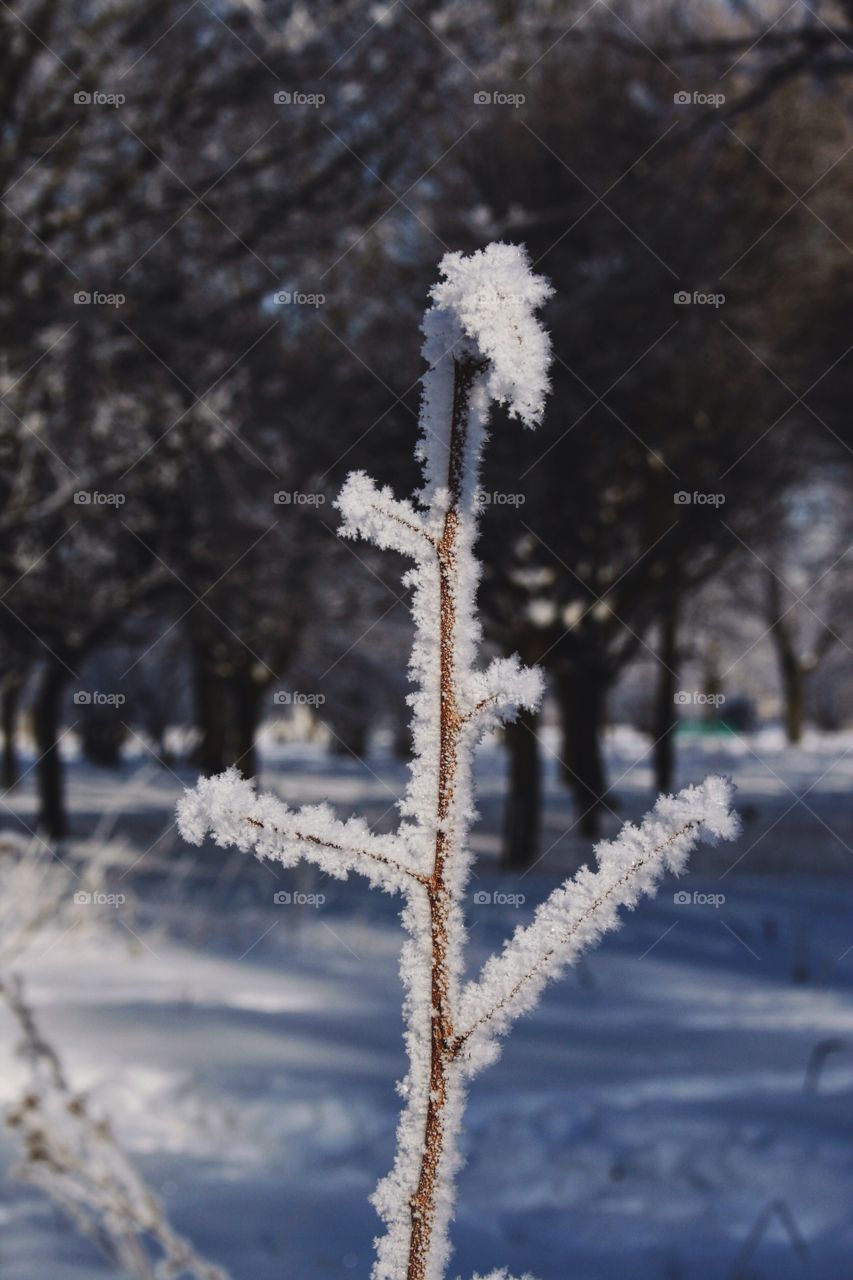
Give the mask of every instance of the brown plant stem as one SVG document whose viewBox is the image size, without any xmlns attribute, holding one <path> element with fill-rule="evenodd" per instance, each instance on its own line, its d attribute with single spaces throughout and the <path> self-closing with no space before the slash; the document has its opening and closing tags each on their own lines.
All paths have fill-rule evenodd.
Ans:
<svg viewBox="0 0 853 1280">
<path fill-rule="evenodd" d="M 450 500 L 436 549 L 439 577 L 440 685 L 441 692 L 436 831 L 433 871 L 426 885 L 429 903 L 431 942 L 431 1007 L 429 1083 L 423 1153 L 416 1190 L 411 1199 L 411 1231 L 406 1280 L 425 1280 L 435 1216 L 435 1195 L 444 1144 L 444 1113 L 448 1092 L 448 1076 L 453 1060 L 454 1029 L 447 964 L 450 893 L 446 878 L 447 863 L 454 850 L 454 833 L 447 828 L 457 777 L 459 758 L 459 732 L 463 723 L 457 696 L 455 668 L 457 561 L 456 550 L 459 531 L 470 394 L 480 367 L 471 360 L 455 362 L 452 419 L 449 445 L 448 484 Z"/>
</svg>

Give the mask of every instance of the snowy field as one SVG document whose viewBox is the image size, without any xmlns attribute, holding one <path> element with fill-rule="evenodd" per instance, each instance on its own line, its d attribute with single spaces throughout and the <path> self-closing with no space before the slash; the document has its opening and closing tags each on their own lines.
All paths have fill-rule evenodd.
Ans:
<svg viewBox="0 0 853 1280">
<path fill-rule="evenodd" d="M 700 850 L 691 875 L 644 904 L 565 982 L 549 989 L 539 1011 L 519 1024 L 498 1064 L 473 1083 L 451 1273 L 465 1279 L 499 1265 L 546 1280 L 789 1280 L 841 1280 L 853 1256 L 853 735 L 812 735 L 795 751 L 770 731 L 747 738 L 681 738 L 679 786 L 716 770 L 733 775 L 745 830 L 738 844 Z M 121 864 L 108 888 L 127 899 L 119 909 L 80 906 L 80 927 L 44 935 L 21 964 L 32 1003 L 75 1084 L 95 1096 L 178 1228 L 237 1280 L 367 1280 L 378 1221 L 366 1199 L 392 1160 L 398 1105 L 393 1083 L 404 1071 L 397 959 L 402 938 L 394 900 L 308 872 L 289 873 L 215 851 L 183 849 L 172 825 L 172 805 L 185 780 L 158 766 L 141 746 L 118 775 L 79 764 L 70 743 L 68 764 L 75 836 L 66 853 L 72 866 L 90 840 L 112 845 Z M 472 961 L 477 965 L 587 853 L 556 775 L 556 740 L 547 739 L 548 804 L 542 860 L 526 875 L 505 875 L 497 865 L 503 754 L 487 744 L 478 760 L 482 820 L 475 838 L 478 877 L 470 902 Z M 292 802 L 330 800 L 344 817 L 356 809 L 390 830 L 405 768 L 380 750 L 365 764 L 333 757 L 320 748 L 266 742 L 263 780 Z M 1 1280 L 94 1280 L 114 1273 L 38 1193 L 5 1180 L 0 1201 Z M 624 728 L 610 733 L 607 759 L 614 786 L 605 834 L 651 805 L 647 741 Z M 10 1021 L 0 1021 L 0 1102 L 10 1103 L 24 1086 Z M 5 803 L 4 828 L 34 821 L 32 774 Z M 0 1158 L 7 1169 L 18 1157 L 10 1133 L 2 1132 Z M 93 910 L 112 918 L 105 935 L 87 929 Z M 274 901 L 276 893 L 308 895 L 302 904 Z"/>
</svg>

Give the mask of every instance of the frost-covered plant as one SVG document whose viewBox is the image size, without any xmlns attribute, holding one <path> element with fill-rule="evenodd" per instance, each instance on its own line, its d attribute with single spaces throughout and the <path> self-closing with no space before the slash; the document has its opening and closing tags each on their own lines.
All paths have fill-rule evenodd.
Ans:
<svg viewBox="0 0 853 1280">
<path fill-rule="evenodd" d="M 618 909 L 651 892 L 664 872 L 679 873 L 696 841 L 734 835 L 729 783 L 718 777 L 659 801 L 638 829 L 628 824 L 615 840 L 598 845 L 598 870 L 583 869 L 554 893 L 473 980 L 463 984 L 465 932 L 463 904 L 473 861 L 468 838 L 473 819 L 472 755 L 479 738 L 542 698 L 542 677 L 512 657 L 478 668 L 479 627 L 474 606 L 479 572 L 473 549 L 477 530 L 479 461 L 492 400 L 532 428 L 542 415 L 550 354 L 549 339 L 533 314 L 552 292 L 547 282 L 531 272 L 524 248 L 498 243 L 470 256 L 447 254 L 423 324 L 425 361 L 419 449 L 425 484 L 413 501 L 400 501 L 361 472 L 350 475 L 338 499 L 345 533 L 403 553 L 413 562 L 405 580 L 412 589 L 416 632 L 411 661 L 414 754 L 399 828 L 394 835 L 374 835 L 363 820 L 338 821 L 326 805 L 293 811 L 271 794 L 260 795 L 234 770 L 200 783 L 179 802 L 178 819 L 184 838 L 199 845 L 209 831 L 217 842 L 292 866 L 304 857 L 340 879 L 352 871 L 405 900 L 403 922 L 409 936 L 401 957 L 409 1070 L 399 1089 L 406 1102 L 399 1124 L 396 1160 L 372 1199 L 387 1229 L 378 1242 L 372 1280 L 443 1280 L 460 1157 L 457 1148 L 468 1080 L 498 1056 L 498 1038 L 537 1001 L 546 983 L 618 922 Z"/>
<path fill-rule="evenodd" d="M 77 1224 L 78 1228 L 96 1242 L 111 1262 L 134 1280 L 169 1280 L 186 1275 L 202 1280 L 228 1280 L 226 1271 L 206 1261 L 172 1228 L 161 1205 L 117 1143 L 107 1117 L 95 1111 L 85 1095 L 72 1090 L 57 1051 L 42 1035 L 19 979 L 0 979 L 0 995 L 18 1025 L 21 1049 L 30 1066 L 30 1082 L 21 1099 L 6 1113 L 6 1123 L 20 1138 L 25 1158 L 13 1171 L 18 1178 L 41 1190 Z M 150 1240 L 159 1257 L 152 1265 L 144 1240 Z"/>
<path fill-rule="evenodd" d="M 76 927 L 81 921 L 81 914 L 75 902 L 75 892 L 90 892 L 101 887 L 104 861 L 103 854 L 89 859 L 79 873 L 57 859 L 39 838 L 27 839 L 12 833 L 4 833 L 0 839 L 0 968 L 0 976 L 9 973 L 31 947 L 51 931 L 61 935 Z M 88 913 L 89 922 L 98 918 Z"/>
<path fill-rule="evenodd" d="M 5 1122 L 20 1141 L 23 1158 L 13 1171 L 17 1178 L 41 1190 L 74 1221 L 78 1228 L 96 1242 L 111 1262 L 134 1280 L 170 1280 L 186 1274 L 200 1280 L 228 1280 L 225 1270 L 206 1261 L 173 1229 L 162 1206 L 115 1139 L 107 1115 L 70 1084 L 59 1053 L 42 1032 L 33 1007 L 28 1003 L 18 966 L 32 946 L 44 943 L 49 933 L 67 934 L 81 922 L 80 895 L 89 900 L 104 889 L 110 849 L 98 848 L 76 871 L 57 860 L 40 840 L 28 841 L 6 833 L 0 843 L 0 1000 L 17 1027 L 20 1051 L 29 1068 L 29 1079 L 22 1095 L 5 1113 Z M 89 930 L 102 928 L 105 916 L 86 908 L 82 912 Z M 146 1241 L 153 1247 L 158 1259 L 152 1265 Z"/>
</svg>

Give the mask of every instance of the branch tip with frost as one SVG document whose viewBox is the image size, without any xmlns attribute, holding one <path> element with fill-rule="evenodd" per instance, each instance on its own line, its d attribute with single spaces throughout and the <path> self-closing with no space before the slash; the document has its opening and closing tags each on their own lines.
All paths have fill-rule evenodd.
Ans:
<svg viewBox="0 0 853 1280">
<path fill-rule="evenodd" d="M 396 499 L 388 487 L 380 488 L 364 472 L 356 471 L 348 476 L 335 504 L 343 517 L 340 534 L 355 539 L 361 538 L 382 548 L 400 551 L 420 562 L 433 553 L 437 540 L 427 526 L 422 516 L 411 503 Z"/>
<path fill-rule="evenodd" d="M 462 714 L 462 721 L 467 722 L 482 716 L 487 723 L 485 727 L 513 721 L 520 710 L 537 711 L 545 689 L 540 669 L 523 666 L 515 654 L 508 658 L 494 659 L 484 671 L 470 671 L 463 683 L 463 698 L 469 709 Z"/>
<path fill-rule="evenodd" d="M 531 272 L 528 254 L 524 246 L 494 242 L 482 250 L 466 256 L 461 253 L 447 253 L 438 267 L 443 278 L 430 290 L 434 306 L 427 312 L 423 326 L 426 339 L 423 354 L 434 370 L 449 346 L 456 359 L 468 355 L 483 363 L 486 369 L 488 399 L 506 405 L 510 416 L 520 418 L 527 426 L 535 426 L 541 418 L 548 387 L 548 371 L 551 355 L 549 336 L 536 318 L 535 312 L 554 292 L 547 279 Z"/>
</svg>

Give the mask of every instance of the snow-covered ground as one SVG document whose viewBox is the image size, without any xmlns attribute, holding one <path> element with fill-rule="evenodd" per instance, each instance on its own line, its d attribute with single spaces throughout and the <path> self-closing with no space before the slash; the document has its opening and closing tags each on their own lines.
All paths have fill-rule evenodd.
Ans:
<svg viewBox="0 0 853 1280">
<path fill-rule="evenodd" d="M 451 1276 L 503 1266 L 547 1280 L 724 1280 L 737 1277 L 834 1279 L 851 1274 L 853 1167 L 853 735 L 812 736 L 795 751 L 769 731 L 746 738 L 682 737 L 679 785 L 718 770 L 734 776 L 745 829 L 739 843 L 703 852 L 691 875 L 643 905 L 511 1035 L 501 1061 L 473 1083 Z M 127 898 L 109 935 L 47 932 L 22 965 L 32 1002 L 75 1083 L 95 1095 L 178 1228 L 237 1280 L 329 1280 L 368 1276 L 377 1220 L 366 1198 L 391 1162 L 398 1102 L 393 1083 L 404 1071 L 397 961 L 401 935 L 394 902 L 361 886 L 181 847 L 170 824 L 180 779 L 153 762 L 142 747 L 118 775 L 82 766 L 70 747 L 69 769 L 75 836 L 115 844 L 123 861 L 109 888 Z M 525 875 L 506 875 L 496 864 L 503 757 L 493 744 L 481 752 L 477 879 L 470 906 L 472 964 L 477 965 L 589 851 L 570 829 L 573 814 L 556 776 L 557 741 L 548 739 L 548 810 L 541 862 Z M 404 768 L 380 750 L 365 764 L 329 756 L 320 748 L 268 743 L 263 780 L 292 802 L 330 800 L 344 815 L 357 809 L 383 828 L 391 827 Z M 0 1198 L 0 1276 L 5 1280 L 96 1280 L 112 1272 L 38 1194 L 6 1180 Z M 621 728 L 609 734 L 608 757 L 618 818 L 639 816 L 651 802 L 648 742 Z M 12 1101 L 25 1079 L 7 1020 L 0 1021 L 0 1102 Z M 31 826 L 34 802 L 31 775 L 5 803 Z M 17 1158 L 12 1136 L 1 1135 L 0 1160 L 5 1168 Z M 274 894 L 297 890 L 322 902 L 275 903 Z"/>
</svg>

